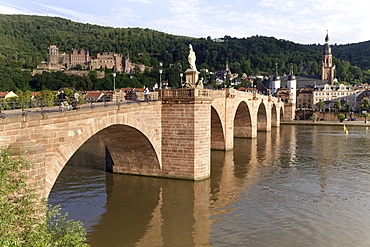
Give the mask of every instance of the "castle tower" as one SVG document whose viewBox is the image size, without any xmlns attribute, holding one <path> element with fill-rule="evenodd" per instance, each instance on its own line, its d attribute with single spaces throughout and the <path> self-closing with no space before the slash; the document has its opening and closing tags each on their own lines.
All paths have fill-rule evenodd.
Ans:
<svg viewBox="0 0 370 247">
<path fill-rule="evenodd" d="M 325 41 L 326 43 L 324 47 L 322 59 L 322 80 L 327 80 L 330 85 L 333 85 L 334 83 L 334 73 L 335 67 L 333 64 L 331 49 L 331 48 L 328 42 L 329 42 L 329 38 L 328 33 L 325 39 Z"/>
<path fill-rule="evenodd" d="M 291 71 L 289 77 L 288 75 L 287 86 L 289 94 L 289 96 L 291 103 L 296 104 L 296 94 L 297 82 L 296 78 L 293 73 L 293 68 L 291 68 Z"/>
<path fill-rule="evenodd" d="M 48 49 L 48 55 L 47 60 L 48 64 L 54 64 L 54 65 L 59 63 L 59 48 L 55 45 L 50 45 Z"/>
<path fill-rule="evenodd" d="M 278 76 L 278 72 L 277 65 L 276 66 L 276 74 L 273 78 L 271 84 L 272 95 L 275 95 L 280 87 L 281 87 L 281 80 L 279 74 Z"/>
</svg>

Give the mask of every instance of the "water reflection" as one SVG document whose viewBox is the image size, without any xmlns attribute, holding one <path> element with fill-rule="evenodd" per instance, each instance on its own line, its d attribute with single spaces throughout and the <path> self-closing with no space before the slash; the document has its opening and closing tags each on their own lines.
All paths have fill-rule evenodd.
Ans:
<svg viewBox="0 0 370 247">
<path fill-rule="evenodd" d="M 370 145 L 370 136 L 366 128 L 350 128 L 350 135 L 344 135 L 341 129 L 335 127 L 283 126 L 267 133 L 259 131 L 257 139 L 235 139 L 235 147 L 232 152 L 212 151 L 211 156 L 212 169 L 210 179 L 196 182 L 104 173 L 104 146 L 96 138 L 89 141 L 72 158 L 61 174 L 50 195 L 50 202 L 61 204 L 71 217 L 85 222 L 88 232 L 89 243 L 93 246 L 344 246 L 366 246 L 370 241 L 368 234 L 370 227 L 368 220 L 370 195 L 368 166 L 370 159 L 368 152 Z M 86 163 L 86 153 L 92 152 L 97 155 L 88 160 L 94 164 Z"/>
</svg>

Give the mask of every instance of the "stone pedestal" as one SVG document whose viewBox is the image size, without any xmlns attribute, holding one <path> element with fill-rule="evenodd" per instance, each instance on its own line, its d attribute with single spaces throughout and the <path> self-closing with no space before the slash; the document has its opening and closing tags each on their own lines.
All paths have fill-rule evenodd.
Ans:
<svg viewBox="0 0 370 247">
<path fill-rule="evenodd" d="M 183 87 L 188 88 L 201 88 L 202 90 L 203 86 L 203 85 L 200 86 L 198 82 L 199 80 L 199 74 L 201 73 L 195 70 L 188 69 L 184 72 L 185 74 L 185 76 L 186 80 L 183 86 Z"/>
</svg>

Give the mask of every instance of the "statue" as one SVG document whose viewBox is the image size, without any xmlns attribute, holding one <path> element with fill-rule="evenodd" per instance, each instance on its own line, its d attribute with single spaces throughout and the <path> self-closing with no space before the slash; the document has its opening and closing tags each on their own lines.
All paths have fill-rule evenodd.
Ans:
<svg viewBox="0 0 370 247">
<path fill-rule="evenodd" d="M 191 70 L 197 71 L 195 61 L 196 61 L 196 57 L 195 53 L 191 44 L 189 44 L 189 49 L 188 62 Z"/>
<path fill-rule="evenodd" d="M 189 44 L 189 53 L 188 58 L 189 68 L 183 73 L 185 73 L 185 77 L 186 79 L 184 84 L 182 84 L 182 87 L 187 88 L 203 88 L 203 80 L 199 85 L 198 81 L 198 77 L 200 72 L 198 72 L 196 67 L 195 60 L 196 62 L 196 57 L 195 53 L 191 44 Z"/>
</svg>

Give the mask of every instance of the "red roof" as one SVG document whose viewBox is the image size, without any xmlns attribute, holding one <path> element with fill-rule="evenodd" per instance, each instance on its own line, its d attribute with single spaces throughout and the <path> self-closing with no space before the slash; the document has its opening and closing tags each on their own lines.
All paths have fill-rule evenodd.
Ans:
<svg viewBox="0 0 370 247">
<path fill-rule="evenodd" d="M 85 97 L 88 98 L 97 98 L 101 97 L 102 93 L 103 94 L 102 92 L 92 91 L 90 92 L 88 92 Z"/>
<path fill-rule="evenodd" d="M 125 92 L 131 92 L 133 90 L 136 92 L 144 92 L 145 88 L 121 88 L 120 91 Z"/>
</svg>

